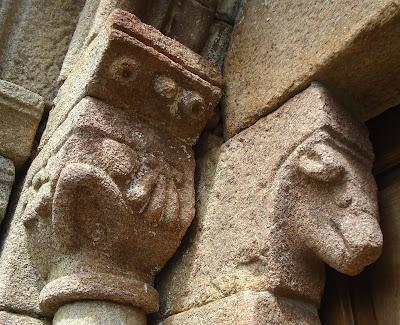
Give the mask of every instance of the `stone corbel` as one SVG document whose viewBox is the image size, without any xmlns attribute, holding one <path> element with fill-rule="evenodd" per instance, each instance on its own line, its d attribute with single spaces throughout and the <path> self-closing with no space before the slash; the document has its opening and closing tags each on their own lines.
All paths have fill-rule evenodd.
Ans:
<svg viewBox="0 0 400 325">
<path fill-rule="evenodd" d="M 215 162 L 215 173 L 211 177 L 207 169 L 198 171 L 203 183 L 208 179 L 209 186 L 200 197 L 196 223 L 192 229 L 190 241 L 160 277 L 161 313 L 166 325 L 202 324 L 235 324 L 242 325 L 265 324 L 319 324 L 318 311 L 325 283 L 324 263 L 347 275 L 356 275 L 378 258 L 382 250 L 382 234 L 380 229 L 375 180 L 372 174 L 373 152 L 366 128 L 346 111 L 323 85 L 315 83 L 270 114 L 226 142 L 207 159 Z"/>
<path fill-rule="evenodd" d="M 196 54 L 177 42 L 164 36 L 152 27 L 143 24 L 134 16 L 124 11 L 116 11 L 111 16 L 109 22 L 92 43 L 83 59 L 64 84 L 49 122 L 40 152 L 32 164 L 25 185 L 29 197 L 21 200 L 21 214 L 26 229 L 31 261 L 45 284 L 40 293 L 40 309 L 46 315 L 54 318 L 54 324 L 70 324 L 72 317 L 75 324 L 115 324 L 119 313 L 136 324 L 145 324 L 145 314 L 158 311 L 158 293 L 153 287 L 153 279 L 176 250 L 194 215 L 194 156 L 191 148 L 219 100 L 221 80 L 218 71 Z M 67 100 L 62 96 L 76 96 L 72 105 L 66 105 Z M 85 89 L 77 95 L 69 93 L 77 89 Z M 97 313 L 108 308 L 111 312 Z"/>
</svg>

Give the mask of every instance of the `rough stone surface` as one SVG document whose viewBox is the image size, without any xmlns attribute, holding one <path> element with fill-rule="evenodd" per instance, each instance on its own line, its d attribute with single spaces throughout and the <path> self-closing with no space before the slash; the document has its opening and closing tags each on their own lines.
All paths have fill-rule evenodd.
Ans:
<svg viewBox="0 0 400 325">
<path fill-rule="evenodd" d="M 87 302 L 78 302 L 62 306 L 57 312 L 53 320 L 53 325 L 147 325 L 146 316 L 138 310 L 128 306 L 105 302 L 89 301 Z"/>
<path fill-rule="evenodd" d="M 209 114 L 219 99 L 220 89 L 210 83 L 220 80 L 213 67 L 201 60 L 199 56 L 148 26 L 140 23 L 134 16 L 119 10 L 112 15 L 109 25 L 89 46 L 89 53 L 74 69 L 60 91 L 57 104 L 50 117 L 40 151 L 32 163 L 25 180 L 23 192 L 7 232 L 0 262 L 0 308 L 52 316 L 60 306 L 78 300 L 104 300 L 136 306 L 147 313 L 158 310 L 158 294 L 152 286 L 154 277 L 174 252 L 193 217 L 194 209 L 194 159 L 190 145 L 199 135 Z M 85 97 L 87 93 L 94 94 L 102 100 Z"/>
<path fill-rule="evenodd" d="M 89 98 L 81 101 L 74 109 L 32 163 L 26 178 L 23 192 L 10 228 L 0 260 L 1 279 L 0 296 L 2 307 L 14 310 L 52 315 L 61 304 L 79 299 L 92 299 L 116 301 L 140 307 L 147 312 L 156 311 L 158 307 L 158 294 L 152 287 L 152 279 L 176 249 L 193 216 L 194 210 L 194 186 L 193 182 L 194 162 L 190 147 L 163 131 L 155 129 L 138 117 L 95 100 Z M 42 311 L 36 306 L 40 299 Z"/>
<path fill-rule="evenodd" d="M 131 304 L 149 312 L 158 310 L 158 294 L 152 287 L 152 279 L 176 249 L 194 214 L 193 175 L 194 162 L 190 148 L 164 131 L 155 130 L 139 118 L 92 99 L 84 99 L 73 110 L 33 162 L 26 178 L 25 187 L 15 214 L 14 223 L 24 223 L 28 236 L 23 238 L 24 231 L 18 226 L 14 227 L 19 233 L 19 239 L 11 231 L 0 261 L 3 276 L 2 283 L 5 287 L 0 296 L 5 297 L 21 290 L 25 291 L 28 284 L 31 291 L 29 300 L 33 306 L 39 290 L 42 311 L 50 316 L 61 304 L 78 299 L 109 300 Z M 30 243 L 25 261 L 30 273 L 16 277 L 12 274 L 28 271 L 21 267 L 23 259 L 16 256 L 15 245 L 22 246 Z M 42 289 L 41 284 L 47 280 L 47 285 Z M 4 279 L 7 274 L 12 278 Z"/>
<path fill-rule="evenodd" d="M 284 298 L 279 297 L 267 292 L 259 292 L 245 291 L 210 303 L 203 306 L 186 311 L 168 318 L 162 323 L 165 325 L 211 325 L 209 324 L 228 325 L 234 324 L 237 325 L 284 325 L 320 325 L 317 311 L 315 307 L 303 304 Z"/>
<path fill-rule="evenodd" d="M 0 157 L 0 222 L 2 221 L 5 215 L 8 203 L 9 198 L 14 181 L 15 177 L 15 170 L 13 162 L 10 160 L 1 156 Z"/>
<path fill-rule="evenodd" d="M 142 19 L 144 23 L 151 25 L 161 31 L 164 31 L 165 26 L 167 22 L 169 12 L 171 5 L 172 0 L 153 0 L 148 6 L 144 12 Z"/>
<path fill-rule="evenodd" d="M 227 22 L 233 25 L 235 21 L 238 12 L 243 0 L 219 0 L 218 3 L 217 10 L 216 14 L 218 18 Z"/>
<path fill-rule="evenodd" d="M 210 29 L 209 36 L 202 51 L 202 56 L 206 58 L 218 66 L 222 69 L 223 64 L 225 55 L 229 45 L 232 28 L 229 24 L 219 21 L 213 24 Z"/>
<path fill-rule="evenodd" d="M 307 87 L 312 80 L 322 81 L 331 87 L 333 92 L 347 101 L 351 110 L 365 120 L 400 102 L 400 90 L 398 86 L 400 79 L 400 38 L 400 0 L 364 0 L 361 5 L 351 0 L 328 1 L 322 0 L 311 1 L 305 0 L 295 1 L 271 0 L 246 1 L 242 15 L 235 26 L 232 45 L 225 62 L 226 100 L 225 112 L 226 124 L 226 136 L 230 137 L 257 121 L 260 117 L 277 108 L 289 98 Z"/>
<path fill-rule="evenodd" d="M 188 0 L 184 1 L 176 1 L 175 6 L 170 15 L 170 25 L 166 28 L 165 33 L 196 52 L 201 52 L 208 35 L 208 31 L 214 19 L 214 11 L 195 0 Z"/>
<path fill-rule="evenodd" d="M 13 160 L 17 168 L 21 166 L 30 155 L 32 146 L 36 131 L 42 115 L 44 107 L 44 102 L 42 97 L 19 86 L 0 79 L 0 155 L 4 156 Z"/>
<path fill-rule="evenodd" d="M 56 90 L 57 78 L 80 12 L 85 0 L 55 0 L 51 1 L 41 0 L 4 0 L 1 4 L 0 17 L 0 42 L 1 46 L 0 53 L 0 78 L 7 80 L 39 94 L 49 100 L 53 98 Z"/>
<path fill-rule="evenodd" d="M 48 325 L 52 324 L 49 321 L 43 320 L 38 319 L 27 316 L 16 314 L 4 311 L 0 311 L 0 324 L 5 325 Z"/>
<path fill-rule="evenodd" d="M 194 144 L 221 95 L 220 87 L 222 83 L 221 75 L 217 68 L 207 61 L 181 44 L 163 35 L 151 26 L 143 24 L 133 15 L 117 9 L 110 17 L 107 25 L 91 44 L 61 88 L 56 99 L 56 106 L 52 111 L 41 142 L 41 148 L 48 140 L 54 131 L 66 117 L 73 106 L 86 95 L 98 98 L 114 106 L 130 110 L 135 110 L 159 127 L 166 128 L 185 142 Z M 169 123 L 172 119 L 175 123 Z"/>
<path fill-rule="evenodd" d="M 99 33 L 102 27 L 106 22 L 109 15 L 116 9 L 122 9 L 131 12 L 136 13 L 140 11 L 141 7 L 143 7 L 143 0 L 87 0 L 79 18 L 79 20 L 72 39 L 59 76 L 59 83 L 65 80 L 84 51 Z"/>
<path fill-rule="evenodd" d="M 373 156 L 366 129 L 352 118 L 331 96 L 321 85 L 315 84 L 289 101 L 277 111 L 264 118 L 225 143 L 220 151 L 212 184 L 195 219 L 190 239 L 164 271 L 158 282 L 162 301 L 162 315 L 169 316 L 220 299 L 244 290 L 266 291 L 318 306 L 324 285 L 324 262 L 343 273 L 354 275 L 376 260 L 382 249 L 382 236 L 378 222 L 378 213 L 375 182 L 371 173 Z"/>
</svg>

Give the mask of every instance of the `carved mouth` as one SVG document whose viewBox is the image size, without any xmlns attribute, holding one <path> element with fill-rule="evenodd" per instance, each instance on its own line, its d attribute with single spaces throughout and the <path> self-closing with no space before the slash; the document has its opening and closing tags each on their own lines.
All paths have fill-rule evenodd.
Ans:
<svg viewBox="0 0 400 325">
<path fill-rule="evenodd" d="M 367 233 L 357 243 L 356 241 L 352 242 L 352 238 L 347 238 L 344 233 L 340 224 L 331 218 L 330 217 L 329 223 L 336 235 L 340 238 L 344 248 L 340 250 L 340 255 L 332 266 L 340 272 L 350 275 L 355 275 L 359 273 L 368 265 L 374 262 L 379 256 L 381 252 L 382 246 L 381 234 L 377 233 L 378 229 L 373 229 Z M 367 216 L 373 220 L 377 220 L 370 214 Z M 374 227 L 372 223 L 370 227 Z"/>
</svg>

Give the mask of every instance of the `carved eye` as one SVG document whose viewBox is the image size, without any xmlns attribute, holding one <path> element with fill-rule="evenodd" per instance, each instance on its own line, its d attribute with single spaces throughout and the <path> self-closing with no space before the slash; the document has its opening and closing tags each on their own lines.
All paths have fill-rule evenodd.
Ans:
<svg viewBox="0 0 400 325">
<path fill-rule="evenodd" d="M 110 68 L 110 72 L 113 79 L 119 82 L 124 83 L 129 83 L 136 80 L 138 74 L 140 70 L 140 66 L 138 62 L 132 58 L 122 57 L 115 60 L 112 64 Z"/>
<path fill-rule="evenodd" d="M 161 97 L 166 99 L 170 99 L 175 98 L 178 92 L 179 88 L 175 81 L 171 78 L 161 75 L 157 75 L 153 80 L 153 88 L 156 94 L 157 94 Z"/>
<path fill-rule="evenodd" d="M 314 147 L 307 149 L 299 158 L 299 169 L 305 174 L 312 178 L 320 181 L 327 182 L 337 181 L 344 177 L 345 169 L 336 157 L 338 154 L 334 149 L 324 144 L 319 144 Z"/>
<path fill-rule="evenodd" d="M 203 114 L 205 105 L 204 100 L 198 93 L 191 91 L 184 90 L 181 98 L 180 107 L 183 114 L 188 115 L 195 116 L 199 116 Z"/>
</svg>

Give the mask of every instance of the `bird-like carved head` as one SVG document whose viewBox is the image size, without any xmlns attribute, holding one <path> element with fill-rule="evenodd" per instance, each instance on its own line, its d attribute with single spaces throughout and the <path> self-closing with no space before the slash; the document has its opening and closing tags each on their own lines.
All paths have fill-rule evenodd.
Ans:
<svg viewBox="0 0 400 325">
<path fill-rule="evenodd" d="M 58 286 L 59 279 L 84 274 L 96 275 L 97 279 L 89 281 L 93 291 L 88 297 L 89 288 L 82 294 L 82 299 L 109 299 L 136 305 L 150 311 L 157 310 L 157 293 L 151 288 L 154 277 L 174 253 L 194 215 L 194 159 L 191 148 L 166 132 L 153 127 L 139 117 L 130 117 L 124 110 L 117 113 L 115 108 L 93 99 L 84 99 L 71 114 L 70 119 L 74 121 L 74 128 L 67 136 L 63 144 L 53 146 L 56 150 L 47 163 L 32 177 L 32 199 L 23 212 L 34 261 L 43 278 L 48 284 L 42 292 L 42 308 L 48 313 L 61 302 L 59 292 L 56 304 L 47 287 Z M 105 284 L 102 292 L 100 278 L 107 279 L 111 276 L 119 278 L 120 286 L 134 287 L 125 299 L 119 293 L 112 297 L 108 295 L 109 286 Z M 152 304 L 140 302 L 135 297 L 139 296 L 136 286 L 147 286 L 154 299 Z M 107 296 L 99 296 L 100 291 Z M 114 128 L 108 128 L 112 122 Z"/>
</svg>

